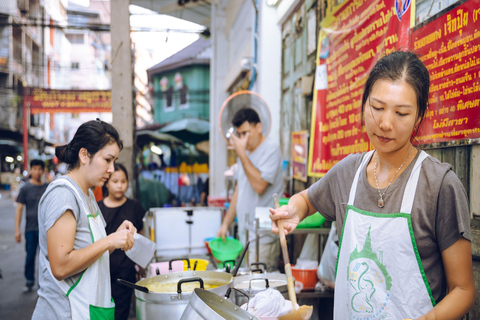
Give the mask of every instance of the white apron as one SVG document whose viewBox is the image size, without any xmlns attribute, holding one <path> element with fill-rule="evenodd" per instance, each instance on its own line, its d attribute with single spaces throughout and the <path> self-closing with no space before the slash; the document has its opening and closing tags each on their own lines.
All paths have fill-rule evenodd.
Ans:
<svg viewBox="0 0 480 320">
<path fill-rule="evenodd" d="M 71 286 L 64 281 L 60 281 L 56 280 L 51 271 L 50 264 L 43 255 L 39 255 L 43 258 L 49 272 L 53 279 L 69 299 L 71 310 L 73 320 L 86 319 L 114 319 L 114 311 L 115 305 L 112 299 L 111 290 L 109 264 L 109 251 L 107 250 L 103 255 L 84 271 L 75 284 Z M 90 211 L 87 205 L 74 186 L 66 179 L 56 179 L 52 184 L 58 183 L 63 184 L 74 192 L 83 205 L 83 211 L 81 207 L 80 209 L 87 217 L 92 238 L 92 243 L 106 236 L 104 221 L 99 217 L 97 212 L 95 218 Z"/>
<path fill-rule="evenodd" d="M 399 320 L 407 318 L 415 319 L 431 310 L 435 304 L 420 258 L 414 237 L 410 215 L 413 204 L 422 162 L 429 155 L 422 151 L 415 164 L 406 186 L 401 207 L 401 213 L 391 214 L 373 213 L 358 209 L 353 206 L 360 173 L 368 163 L 374 151 L 372 151 L 365 155 L 361 164 L 357 171 L 351 188 L 339 250 L 336 273 L 334 308 L 334 316 L 335 320 L 356 319 L 368 320 L 385 319 Z"/>
</svg>

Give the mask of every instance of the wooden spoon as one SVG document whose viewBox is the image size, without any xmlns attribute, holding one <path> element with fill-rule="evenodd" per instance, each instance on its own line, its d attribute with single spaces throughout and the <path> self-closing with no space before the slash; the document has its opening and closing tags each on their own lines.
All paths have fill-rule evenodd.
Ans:
<svg viewBox="0 0 480 320">
<path fill-rule="evenodd" d="M 287 283 L 288 295 L 293 307 L 293 311 L 287 314 L 278 317 L 279 320 L 308 320 L 312 316 L 313 310 L 313 306 L 298 306 L 294 286 L 294 279 L 292 273 L 287 247 L 286 238 L 284 230 L 283 221 L 281 220 L 277 220 L 277 225 L 279 230 L 280 240 L 284 262 L 285 262 L 285 272 L 287 276 Z M 275 209 L 279 209 L 279 199 L 278 194 L 274 193 L 272 197 L 274 203 Z"/>
</svg>

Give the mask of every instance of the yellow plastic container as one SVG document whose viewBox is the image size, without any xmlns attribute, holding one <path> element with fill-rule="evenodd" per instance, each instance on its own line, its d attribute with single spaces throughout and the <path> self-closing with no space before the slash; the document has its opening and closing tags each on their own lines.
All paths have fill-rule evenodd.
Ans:
<svg viewBox="0 0 480 320">
<path fill-rule="evenodd" d="M 204 271 L 206 270 L 209 263 L 209 261 L 204 259 L 189 259 L 190 261 L 190 267 L 193 272 L 195 264 L 196 262 L 197 264 L 195 268 L 195 271 Z M 188 266 L 186 261 L 184 259 L 184 271 L 188 271 Z"/>
</svg>

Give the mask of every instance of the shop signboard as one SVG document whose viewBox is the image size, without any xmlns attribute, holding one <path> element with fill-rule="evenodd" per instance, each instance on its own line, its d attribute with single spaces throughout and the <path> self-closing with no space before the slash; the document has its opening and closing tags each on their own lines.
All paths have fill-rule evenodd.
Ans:
<svg viewBox="0 0 480 320">
<path fill-rule="evenodd" d="M 111 112 L 111 90 L 59 90 L 28 87 L 24 89 L 24 101 L 30 109 L 32 114 L 49 112 L 47 113 L 69 113 L 92 112 Z"/>
<path fill-rule="evenodd" d="M 334 165 L 349 154 L 373 149 L 362 126 L 362 100 L 363 88 L 369 73 L 379 58 L 396 50 L 410 50 L 419 54 L 429 70 L 431 78 L 429 102 L 430 106 L 421 129 L 417 135 L 417 141 L 421 144 L 480 138 L 480 114 L 479 110 L 480 74 L 480 0 L 460 1 L 453 6 L 439 12 L 432 17 L 415 27 L 415 1 L 404 1 L 392 0 L 382 1 L 350 0 L 338 6 L 332 15 L 327 16 L 322 22 L 317 53 L 317 70 L 313 103 L 308 165 L 308 176 L 321 177 Z"/>
<path fill-rule="evenodd" d="M 371 69 L 380 57 L 393 51 L 400 47 L 408 47 L 410 25 L 411 5 L 410 1 L 401 2 L 392 0 L 380 1 L 353 0 L 342 3 L 334 12 L 323 20 L 317 52 L 317 65 L 312 116 L 308 168 L 308 175 L 312 176 L 321 177 L 339 161 L 350 153 L 366 151 L 371 148 L 368 138 L 361 125 L 362 121 L 361 102 L 364 84 Z"/>
<path fill-rule="evenodd" d="M 422 144 L 427 144 L 480 138 L 480 0 L 471 0 L 460 4 L 445 14 L 441 15 L 432 21 L 420 26 L 412 32 L 411 43 L 413 50 L 421 55 L 421 59 L 429 70 L 431 83 L 430 84 L 429 109 L 417 137 L 417 141 Z"/>
</svg>

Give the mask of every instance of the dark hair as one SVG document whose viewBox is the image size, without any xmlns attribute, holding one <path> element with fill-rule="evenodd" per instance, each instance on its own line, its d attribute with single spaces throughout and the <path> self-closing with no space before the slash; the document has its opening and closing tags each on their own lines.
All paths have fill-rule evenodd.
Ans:
<svg viewBox="0 0 480 320">
<path fill-rule="evenodd" d="M 42 170 L 45 170 L 45 165 L 44 161 L 43 161 L 39 159 L 34 159 L 30 161 L 30 168 L 32 168 L 34 166 L 41 166 Z"/>
<path fill-rule="evenodd" d="M 119 163 L 114 163 L 114 172 L 119 171 L 123 171 L 126 177 L 128 183 L 129 177 L 128 179 L 128 174 L 127 170 L 123 164 Z M 111 175 L 106 182 L 104 184 L 102 188 L 102 192 L 104 196 L 104 197 L 108 196 L 108 189 L 106 186 L 109 181 L 111 177 Z"/>
<path fill-rule="evenodd" d="M 258 113 L 253 109 L 248 107 L 244 107 L 235 113 L 231 122 L 232 123 L 234 127 L 240 127 L 244 122 L 248 122 L 251 124 L 256 124 L 261 122 Z"/>
<path fill-rule="evenodd" d="M 81 148 L 86 148 L 91 158 L 100 150 L 108 144 L 117 143 L 120 150 L 123 148 L 123 144 L 119 137 L 118 131 L 111 125 L 98 119 L 83 123 L 76 132 L 72 140 L 66 145 L 56 147 L 55 152 L 56 155 L 59 160 L 66 163 L 69 167 L 69 169 L 75 168 L 79 166 L 79 159 L 78 155 Z"/>
<path fill-rule="evenodd" d="M 423 63 L 416 54 L 406 51 L 396 51 L 380 59 L 375 65 L 369 75 L 365 85 L 362 100 L 362 115 L 367 100 L 375 83 L 379 80 L 390 80 L 392 81 L 403 80 L 409 84 L 413 89 L 417 97 L 418 113 L 418 117 L 420 121 L 416 129 L 420 127 L 428 107 L 430 79 L 428 71 Z"/>
</svg>

